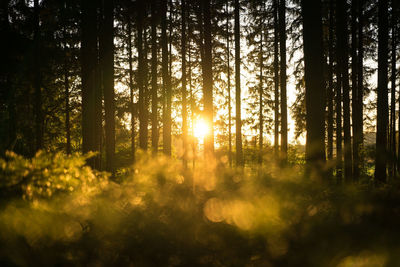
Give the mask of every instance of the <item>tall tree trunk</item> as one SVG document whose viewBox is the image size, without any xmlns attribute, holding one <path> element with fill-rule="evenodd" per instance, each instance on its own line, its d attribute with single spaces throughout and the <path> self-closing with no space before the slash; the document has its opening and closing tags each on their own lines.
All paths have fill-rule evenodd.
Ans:
<svg viewBox="0 0 400 267">
<path fill-rule="evenodd" d="M 236 98 L 236 162 L 237 166 L 244 166 L 242 147 L 242 139 L 241 124 L 242 126 L 241 117 L 241 87 L 240 66 L 241 62 L 240 53 L 240 19 L 239 15 L 240 7 L 239 0 L 235 0 L 234 5 L 234 20 L 235 20 L 234 24 L 235 46 L 235 76 Z"/>
<path fill-rule="evenodd" d="M 229 23 L 230 19 L 229 12 L 229 0 L 227 0 L 226 7 L 226 15 L 227 19 L 226 24 L 227 44 L 226 43 L 227 53 L 227 80 L 228 100 L 227 98 L 228 106 L 228 154 L 229 166 L 232 167 L 232 118 L 231 113 L 232 109 L 231 102 L 231 85 L 230 76 L 231 78 L 230 70 L 231 72 L 230 65 L 230 34 Z"/>
<path fill-rule="evenodd" d="M 210 130 L 206 136 L 204 142 L 204 149 L 205 157 L 213 156 L 214 150 L 214 141 L 213 118 L 213 87 L 212 64 L 212 55 L 211 32 L 211 23 L 210 4 L 210 0 L 203 0 L 204 40 L 204 52 L 203 75 L 203 85 L 204 105 L 204 109 L 205 119 L 209 126 Z"/>
<path fill-rule="evenodd" d="M 359 6 L 358 0 L 352 0 L 351 5 L 351 59 L 352 57 L 351 63 L 352 73 L 351 77 L 352 85 L 352 113 L 353 145 L 353 177 L 354 181 L 358 181 L 360 173 L 359 164 L 360 143 L 358 135 L 360 130 L 356 127 L 359 127 L 359 123 L 357 121 L 359 117 L 357 113 L 360 110 L 356 107 L 359 103 L 358 88 L 358 63 L 358 57 L 357 50 L 358 46 L 357 33 L 358 29 L 357 24 L 358 4 Z"/>
<path fill-rule="evenodd" d="M 342 85 L 341 87 L 342 82 L 342 78 L 338 64 L 336 66 L 336 79 L 337 77 L 336 86 L 336 141 L 336 179 L 338 183 L 342 183 L 343 169 L 343 158 L 342 143 L 343 139 L 342 126 Z M 338 56 L 336 52 L 336 62 L 338 62 Z"/>
<path fill-rule="evenodd" d="M 264 3 L 262 3 L 263 7 L 262 5 L 261 11 L 262 13 L 260 21 L 261 32 L 260 33 L 260 41 L 259 62 L 260 66 L 259 79 L 259 128 L 259 164 L 262 164 L 263 152 L 263 122 L 264 124 L 263 117 L 263 95 L 264 97 L 263 89 L 264 85 L 263 84 L 263 63 L 264 65 L 263 58 L 263 37 L 264 31 L 263 27 L 264 23 Z"/>
<path fill-rule="evenodd" d="M 128 25 L 127 29 L 128 33 L 128 57 L 129 73 L 129 77 L 130 99 L 130 108 L 131 130 L 131 155 L 132 163 L 136 162 L 135 161 L 135 153 L 136 149 L 135 144 L 135 115 L 134 100 L 133 96 L 134 92 L 133 81 L 133 68 L 132 64 L 133 60 L 132 51 L 133 47 L 132 42 L 132 24 L 131 17 L 128 13 Z"/>
<path fill-rule="evenodd" d="M 186 5 L 185 0 L 181 0 L 181 17 L 182 21 L 181 44 L 182 67 L 182 74 L 181 78 L 182 82 L 182 131 L 183 151 L 183 162 L 184 168 L 187 168 L 187 131 L 187 91 L 186 62 Z"/>
<path fill-rule="evenodd" d="M 151 70 L 152 101 L 152 119 L 151 117 L 152 123 L 152 149 L 153 153 L 157 153 L 158 149 L 158 88 L 157 77 L 158 79 L 157 70 L 158 59 L 157 57 L 158 53 L 157 42 L 157 18 L 158 14 L 156 10 L 157 8 L 156 0 L 151 0 L 151 35 L 152 43 L 151 47 L 152 51 Z"/>
<path fill-rule="evenodd" d="M 378 3 L 378 78 L 377 101 L 377 121 L 376 148 L 375 171 L 375 180 L 377 184 L 386 182 L 387 152 L 387 136 L 388 114 L 388 41 L 389 37 L 388 32 L 388 0 L 379 0 Z"/>
<path fill-rule="evenodd" d="M 334 87 L 333 89 L 333 66 L 334 62 L 333 53 L 333 45 L 334 41 L 333 37 L 334 35 L 333 31 L 334 23 L 334 11 L 333 0 L 329 0 L 329 26 L 328 49 L 328 56 L 329 60 L 328 69 L 328 76 L 327 105 L 328 109 L 327 124 L 327 157 L 329 161 L 333 159 L 333 113 L 334 112 L 333 107 Z"/>
<path fill-rule="evenodd" d="M 306 97 L 306 127 L 307 131 L 306 142 L 306 157 L 308 168 L 317 175 L 322 175 L 322 171 L 325 160 L 325 129 L 324 125 L 325 103 L 325 86 L 324 75 L 322 66 L 324 65 L 323 52 L 322 29 L 321 1 L 314 1 L 302 0 L 303 29 L 304 51 L 305 73 Z"/>
<path fill-rule="evenodd" d="M 145 77 L 146 73 L 145 66 L 145 61 L 143 35 L 144 30 L 143 25 L 145 17 L 145 4 L 143 0 L 139 0 L 138 2 L 139 8 L 138 6 L 137 29 L 138 63 L 138 74 L 137 81 L 139 92 L 138 107 L 139 105 L 139 147 L 144 150 L 148 149 L 147 148 L 147 124 L 145 111 L 146 105 L 145 106 L 146 101 L 145 90 Z"/>
<path fill-rule="evenodd" d="M 95 106 L 96 94 L 96 83 L 97 53 L 97 23 L 96 6 L 95 1 L 82 0 L 81 3 L 82 13 L 81 26 L 82 30 L 81 37 L 81 60 L 82 82 L 82 150 L 84 154 L 90 151 L 99 152 L 99 148 L 96 146 L 95 137 L 95 125 L 96 111 Z M 95 159 L 89 159 L 88 163 L 91 167 L 95 167 Z"/>
<path fill-rule="evenodd" d="M 395 114 L 396 100 L 396 57 L 397 39 L 397 35 L 396 28 L 397 22 L 396 5 L 393 0 L 392 1 L 391 27 L 392 32 L 391 55 L 391 101 L 390 124 L 391 129 L 390 132 L 390 149 L 391 155 L 390 168 L 390 175 L 394 178 L 396 171 L 396 164 L 397 160 L 396 155 L 396 118 Z"/>
<path fill-rule="evenodd" d="M 279 14 L 279 35 L 280 43 L 279 41 L 280 47 L 280 75 L 281 97 L 281 151 L 282 161 L 285 163 L 287 160 L 288 138 L 287 125 L 287 91 L 286 84 L 287 80 L 286 69 L 286 12 L 286 0 L 279 0 L 279 6 L 278 10 Z"/>
<path fill-rule="evenodd" d="M 364 78 L 363 59 L 364 55 L 363 38 L 363 22 L 364 24 L 363 16 L 363 6 L 364 0 L 358 0 L 358 20 L 359 18 L 358 25 L 358 65 L 357 63 L 358 70 L 357 72 L 358 76 L 357 101 L 356 110 L 357 120 L 352 123 L 357 123 L 357 132 L 354 133 L 354 142 L 356 142 L 358 147 L 358 152 L 359 160 L 358 164 L 360 172 L 363 168 L 363 142 L 364 138 L 363 133 L 363 107 L 364 89 L 363 84 Z"/>
<path fill-rule="evenodd" d="M 65 120 L 66 142 L 66 152 L 68 155 L 71 154 L 71 149 L 70 118 L 70 104 L 69 85 L 69 81 L 68 60 L 68 53 L 66 32 L 66 20 L 63 28 L 64 48 L 64 64 L 63 68 L 64 74 L 64 86 L 65 108 Z"/>
<path fill-rule="evenodd" d="M 275 154 L 277 157 L 279 150 L 279 124 L 280 126 L 279 117 L 280 119 L 279 112 L 279 56 L 279 33 L 278 10 L 278 0 L 273 0 L 273 5 L 274 27 L 274 60 L 273 64 L 274 70 L 274 148 Z"/>
<path fill-rule="evenodd" d="M 41 88 L 42 84 L 41 77 L 41 70 L 40 72 L 41 67 L 40 56 L 41 52 L 40 35 L 40 20 L 39 16 L 40 12 L 39 0 L 34 0 L 34 46 L 35 50 L 34 57 L 34 84 L 33 82 L 34 88 L 34 99 L 35 99 L 34 103 L 35 125 L 35 150 L 37 151 L 43 148 L 43 118 L 42 95 Z"/>
<path fill-rule="evenodd" d="M 163 91 L 163 95 L 165 108 L 163 114 L 163 152 L 167 155 L 171 156 L 171 111 L 169 102 L 171 98 L 171 82 L 170 78 L 168 65 L 169 63 L 168 44 L 166 28 L 167 28 L 167 9 L 168 1 L 162 1 L 162 5 L 161 26 L 162 30 L 161 35 L 162 57 L 162 69 Z"/>
<path fill-rule="evenodd" d="M 106 161 L 106 171 L 114 173 L 115 165 L 114 161 L 115 153 L 115 103 L 114 80 L 114 24 L 113 26 L 114 18 L 114 0 L 104 0 L 104 8 L 103 39 L 103 62 L 102 66 L 103 72 L 103 85 L 104 99 L 105 121 L 105 139 Z"/>
<path fill-rule="evenodd" d="M 350 181 L 352 178 L 352 155 L 350 125 L 350 101 L 349 92 L 350 88 L 349 84 L 348 63 L 348 44 L 347 21 L 347 6 L 345 0 L 339 0 L 337 3 L 336 15 L 337 17 L 337 41 L 338 69 L 338 73 L 341 77 L 341 82 L 338 86 L 342 87 L 343 93 L 343 122 L 344 144 L 344 153 L 345 171 L 344 173 L 345 177 L 345 181 Z"/>
</svg>

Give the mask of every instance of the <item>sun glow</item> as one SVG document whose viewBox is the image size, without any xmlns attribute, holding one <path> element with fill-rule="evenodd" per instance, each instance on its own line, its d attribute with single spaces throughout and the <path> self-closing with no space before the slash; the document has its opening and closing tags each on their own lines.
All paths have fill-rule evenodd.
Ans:
<svg viewBox="0 0 400 267">
<path fill-rule="evenodd" d="M 194 136 L 198 139 L 202 139 L 210 133 L 209 125 L 202 119 L 198 119 L 200 120 L 195 121 L 194 128 Z"/>
</svg>

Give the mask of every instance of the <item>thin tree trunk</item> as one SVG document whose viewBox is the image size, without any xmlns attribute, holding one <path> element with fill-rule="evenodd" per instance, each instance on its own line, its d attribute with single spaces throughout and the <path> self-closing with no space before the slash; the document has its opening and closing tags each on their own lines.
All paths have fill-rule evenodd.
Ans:
<svg viewBox="0 0 400 267">
<path fill-rule="evenodd" d="M 69 87 L 69 79 L 68 62 L 68 58 L 67 56 L 68 52 L 67 45 L 66 30 L 66 26 L 65 24 L 63 29 L 64 47 L 64 86 L 65 108 L 65 119 L 66 141 L 66 152 L 68 155 L 71 154 L 71 144 L 70 123 L 70 105 L 69 100 L 70 102 Z"/>
<path fill-rule="evenodd" d="M 359 117 L 357 113 L 359 111 L 357 107 L 359 103 L 358 88 L 358 60 L 357 47 L 358 49 L 357 30 L 357 14 L 358 0 L 352 0 L 351 5 L 351 59 L 352 57 L 351 63 L 352 73 L 351 77 L 352 83 L 352 113 L 353 145 L 353 173 L 354 173 L 353 177 L 354 181 L 358 181 L 360 173 L 359 166 L 359 160 L 360 146 L 358 134 L 360 130 L 357 128 L 360 124 L 357 121 Z"/>
<path fill-rule="evenodd" d="M 211 23 L 210 4 L 210 0 L 203 0 L 204 40 L 204 52 L 203 75 L 203 85 L 204 105 L 204 109 L 205 119 L 209 126 L 210 130 L 206 136 L 204 142 L 204 152 L 206 158 L 212 156 L 214 152 L 214 141 L 213 118 L 213 87 L 212 64 L 212 55 L 211 32 Z"/>
<path fill-rule="evenodd" d="M 279 0 L 279 6 L 278 10 L 279 14 L 279 35 L 280 43 L 279 41 L 280 47 L 280 75 L 281 97 L 281 153 L 282 161 L 284 164 L 287 160 L 288 139 L 287 124 L 287 91 L 286 84 L 287 80 L 286 69 L 286 14 L 285 16 L 286 10 L 286 0 Z"/>
<path fill-rule="evenodd" d="M 343 122 L 344 144 L 344 156 L 345 168 L 344 177 L 347 182 L 352 179 L 352 155 L 350 125 L 350 101 L 349 92 L 350 88 L 349 84 L 348 63 L 348 54 L 347 11 L 346 4 L 345 0 L 339 0 L 337 3 L 336 15 L 337 17 L 337 40 L 338 68 L 338 72 L 341 77 L 341 82 L 338 86 L 342 87 L 343 93 Z"/>
<path fill-rule="evenodd" d="M 230 37 L 229 22 L 230 18 L 229 13 L 229 0 L 228 0 L 226 4 L 226 15 L 227 19 L 226 23 L 227 45 L 227 80 L 228 100 L 227 98 L 228 106 L 228 154 L 229 166 L 232 167 L 232 119 L 231 112 L 232 108 L 231 103 L 231 85 L 230 76 L 231 78 L 230 69 Z"/>
<path fill-rule="evenodd" d="M 328 56 L 329 60 L 328 69 L 328 82 L 327 99 L 328 103 L 327 104 L 328 108 L 327 129 L 327 154 L 328 160 L 333 160 L 333 111 L 334 113 L 333 106 L 334 89 L 333 86 L 333 61 L 334 63 L 333 54 L 333 35 L 334 19 L 333 0 L 329 0 L 329 29 L 328 52 Z"/>
<path fill-rule="evenodd" d="M 359 165 L 360 173 L 363 168 L 363 142 L 364 138 L 363 133 L 363 102 L 364 92 L 363 82 L 364 78 L 363 59 L 364 55 L 363 38 L 363 22 L 364 24 L 363 15 L 363 8 L 364 0 L 358 0 L 358 16 L 359 20 L 358 25 L 358 65 L 357 63 L 358 70 L 357 75 L 358 73 L 358 85 L 357 102 L 356 109 L 357 109 L 356 113 L 358 117 L 356 123 L 359 125 L 356 127 L 358 132 L 355 133 L 355 140 L 358 144 Z"/>
<path fill-rule="evenodd" d="M 138 67 L 138 72 L 137 81 L 139 92 L 138 107 L 139 105 L 139 147 L 144 150 L 148 149 L 147 148 L 147 125 L 145 113 L 145 104 L 146 100 L 145 91 L 145 77 L 146 73 L 145 68 L 145 61 L 143 35 L 144 30 L 143 28 L 144 18 L 145 20 L 144 1 L 140 0 L 138 2 L 139 8 L 138 6 L 137 29 L 137 33 Z"/>
<path fill-rule="evenodd" d="M 235 26 L 234 24 L 235 46 L 235 76 L 236 98 L 236 162 L 237 166 L 243 166 L 244 164 L 243 160 L 242 143 L 242 139 L 241 124 L 242 126 L 241 117 L 241 87 L 240 66 L 241 62 L 240 53 L 240 21 L 239 12 L 240 7 L 239 0 L 235 0 L 234 14 Z"/>
<path fill-rule="evenodd" d="M 182 23 L 181 42 L 182 70 L 182 74 L 181 78 L 182 82 L 182 131 L 183 151 L 183 162 L 184 168 L 187 168 L 187 111 L 187 91 L 186 62 L 186 5 L 185 0 L 181 0 L 181 15 Z"/>
<path fill-rule="evenodd" d="M 320 176 L 323 175 L 322 171 L 325 160 L 325 129 L 324 125 L 325 103 L 325 88 L 324 73 L 322 68 L 323 64 L 323 52 L 322 29 L 321 1 L 314 1 L 302 0 L 303 29 L 304 49 L 305 74 L 306 96 L 306 127 L 307 131 L 306 152 L 306 158 L 308 166 L 313 173 Z"/>
<path fill-rule="evenodd" d="M 157 8 L 156 4 L 156 0 L 151 0 L 151 35 L 152 43 L 151 47 L 152 47 L 151 71 L 152 101 L 152 119 L 151 117 L 152 123 L 152 149 L 153 153 L 157 153 L 158 149 L 158 90 L 157 77 L 158 79 L 157 70 L 158 59 L 157 56 L 157 18 L 158 14 L 156 10 Z"/>
<path fill-rule="evenodd" d="M 128 25 L 127 29 L 128 33 L 128 57 L 129 73 L 129 77 L 130 99 L 130 108 L 131 130 L 131 155 L 132 163 L 136 162 L 135 161 L 135 150 L 136 152 L 135 143 L 135 117 L 134 102 L 133 93 L 134 95 L 133 78 L 133 68 L 132 64 L 133 60 L 132 51 L 133 47 L 132 42 L 132 24 L 131 17 L 128 13 Z"/>
<path fill-rule="evenodd" d="M 396 155 L 396 118 L 395 114 L 396 100 L 395 93 L 396 95 L 396 57 L 397 39 L 396 25 L 397 21 L 396 12 L 395 13 L 396 7 L 394 1 L 392 0 L 392 13 L 391 17 L 392 36 L 391 51 L 392 55 L 391 60 L 391 101 L 390 124 L 391 129 L 390 134 L 391 143 L 390 147 L 391 157 L 390 167 L 391 167 L 390 171 L 390 175 L 394 178 L 396 171 L 396 164 L 397 160 Z"/>
<path fill-rule="evenodd" d="M 279 127 L 280 123 L 279 118 L 280 118 L 279 113 L 279 60 L 279 35 L 278 12 L 278 0 L 273 0 L 274 32 L 274 60 L 273 64 L 274 68 L 274 147 L 275 155 L 278 156 L 279 154 Z"/>
<path fill-rule="evenodd" d="M 259 164 L 262 164 L 263 152 L 263 122 L 264 124 L 263 117 L 263 66 L 264 62 L 263 61 L 263 38 L 264 30 L 263 32 L 264 18 L 263 20 L 264 12 L 264 2 L 263 5 L 261 9 L 262 14 L 262 18 L 260 21 L 260 25 L 261 29 L 260 38 L 259 65 L 260 63 L 259 82 L 259 134 Z"/>
<path fill-rule="evenodd" d="M 375 171 L 375 180 L 377 184 L 386 182 L 387 154 L 387 136 L 388 114 L 388 40 L 389 36 L 388 31 L 388 0 L 379 0 L 378 3 L 378 78 L 377 101 L 377 121 L 376 148 Z"/>
<path fill-rule="evenodd" d="M 163 88 L 165 108 L 163 114 L 163 153 L 169 156 L 171 155 L 171 111 L 170 107 L 171 91 L 171 83 L 168 66 L 169 62 L 167 32 L 166 34 L 167 22 L 167 8 L 168 2 L 163 0 L 162 5 L 162 10 L 161 25 L 162 31 L 161 35 L 162 57 L 162 68 Z"/>
<path fill-rule="evenodd" d="M 40 67 L 41 69 L 40 58 L 41 49 L 40 46 L 40 20 L 39 16 L 40 12 L 39 0 L 34 0 L 34 45 L 35 49 L 34 58 L 34 93 L 35 99 L 34 103 L 35 125 L 35 150 L 37 151 L 43 148 L 43 114 L 41 84 L 41 76 Z"/>
</svg>

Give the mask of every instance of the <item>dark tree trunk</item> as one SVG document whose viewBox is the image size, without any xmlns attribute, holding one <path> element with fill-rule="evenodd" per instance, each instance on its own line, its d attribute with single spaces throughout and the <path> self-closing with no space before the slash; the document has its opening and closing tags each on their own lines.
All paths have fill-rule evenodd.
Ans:
<svg viewBox="0 0 400 267">
<path fill-rule="evenodd" d="M 139 0 L 138 3 L 137 32 L 138 66 L 138 70 L 137 83 L 139 91 L 139 98 L 138 102 L 139 110 L 139 147 L 144 150 L 148 149 L 147 148 L 147 127 L 148 125 L 146 119 L 146 110 L 145 81 L 146 70 L 145 69 L 145 61 L 143 35 L 144 30 L 143 27 L 145 16 L 145 4 L 143 0 Z"/>
<path fill-rule="evenodd" d="M 333 80 L 333 66 L 334 62 L 333 51 L 334 35 L 333 31 L 334 23 L 334 11 L 333 0 L 329 0 L 329 26 L 328 49 L 328 56 L 329 60 L 328 69 L 328 77 L 327 100 L 328 113 L 327 120 L 327 156 L 328 160 L 333 160 L 333 129 L 334 131 L 333 122 L 333 99 L 334 95 Z"/>
<path fill-rule="evenodd" d="M 391 28 L 392 32 L 391 55 L 391 101 L 390 124 L 390 151 L 391 155 L 390 168 L 390 175 L 394 178 L 396 171 L 396 164 L 397 160 L 396 153 L 396 115 L 395 117 L 396 109 L 396 67 L 396 57 L 397 39 L 397 35 L 396 28 L 397 22 L 396 5 L 394 0 L 392 0 Z"/>
<path fill-rule="evenodd" d="M 239 0 L 235 0 L 234 15 L 235 22 L 234 23 L 235 47 L 235 76 L 236 98 L 236 162 L 237 166 L 243 166 L 244 164 L 243 160 L 242 143 L 242 139 L 241 124 L 242 126 L 241 117 L 241 95 L 240 66 L 241 62 L 240 53 L 240 21 L 239 12 L 240 7 Z"/>
<path fill-rule="evenodd" d="M 325 160 L 325 134 L 324 119 L 325 103 L 325 85 L 323 69 L 324 62 L 322 34 L 321 1 L 314 1 L 302 0 L 303 29 L 304 51 L 305 73 L 306 97 L 306 127 L 307 131 L 306 142 L 306 158 L 308 166 L 313 173 L 317 175 L 322 175 L 322 171 Z"/>
<path fill-rule="evenodd" d="M 231 112 L 232 108 L 231 103 L 231 83 L 230 79 L 231 75 L 230 70 L 231 72 L 230 65 L 230 35 L 229 22 L 230 18 L 229 11 L 229 0 L 228 0 L 226 6 L 226 15 L 227 19 L 226 24 L 227 44 L 226 43 L 227 51 L 227 82 L 228 100 L 227 98 L 228 106 L 228 154 L 229 166 L 232 167 L 232 119 Z"/>
<path fill-rule="evenodd" d="M 132 64 L 133 60 L 132 51 L 133 47 L 132 42 L 132 24 L 131 17 L 128 13 L 128 25 L 127 29 L 128 33 L 128 57 L 129 73 L 129 77 L 130 99 L 130 103 L 129 108 L 130 106 L 131 132 L 131 155 L 132 163 L 136 162 L 135 161 L 135 153 L 136 149 L 135 144 L 135 115 L 134 100 L 133 96 L 134 92 L 133 81 L 133 68 Z"/>
<path fill-rule="evenodd" d="M 357 106 L 359 104 L 358 87 L 358 61 L 359 63 L 357 50 L 358 46 L 357 33 L 358 29 L 357 24 L 357 19 L 359 0 L 352 0 L 351 5 L 351 65 L 352 73 L 351 77 L 352 85 L 352 113 L 353 145 L 353 177 L 354 181 L 358 181 L 360 174 L 359 158 L 360 150 L 360 141 L 358 136 L 360 131 L 359 126 L 359 122 L 357 121 L 359 117 L 357 113 L 359 110 Z"/>
<path fill-rule="evenodd" d="M 40 72 L 41 67 L 40 56 L 41 51 L 40 36 L 40 20 L 39 16 L 40 12 L 39 0 L 34 0 L 34 50 L 35 48 L 34 57 L 34 71 L 33 69 L 34 77 L 34 99 L 35 99 L 34 103 L 35 125 L 35 150 L 37 151 L 43 148 L 43 114 L 41 84 L 41 70 Z"/>
<path fill-rule="evenodd" d="M 284 163 L 287 161 L 288 137 L 287 128 L 287 91 L 286 84 L 287 80 L 286 69 L 286 12 L 286 0 L 279 0 L 279 6 L 278 10 L 279 14 L 279 34 L 280 56 L 280 72 L 281 104 L 281 156 Z"/>
<path fill-rule="evenodd" d="M 106 161 L 106 171 L 114 173 L 115 163 L 114 164 L 115 150 L 115 103 L 114 80 L 114 28 L 113 24 L 114 20 L 114 0 L 104 0 L 103 37 L 103 57 L 102 61 L 103 79 L 104 104 L 105 116 L 105 139 Z"/>
<path fill-rule="evenodd" d="M 152 149 L 153 153 L 157 153 L 158 149 L 158 92 L 158 88 L 157 77 L 158 79 L 157 71 L 158 57 L 157 59 L 158 54 L 157 41 L 157 18 L 158 14 L 156 10 L 157 8 L 156 0 L 151 0 L 151 36 L 152 42 L 151 49 L 152 53 L 151 68 L 151 77 L 152 95 L 151 93 L 152 99 L 152 118 L 151 116 L 152 124 Z"/>
<path fill-rule="evenodd" d="M 274 150 L 276 155 L 278 155 L 279 149 L 279 127 L 280 123 L 279 120 L 279 84 L 279 38 L 278 15 L 278 0 L 273 0 L 274 32 L 274 60 L 273 64 L 274 68 Z"/>
<path fill-rule="evenodd" d="M 206 157 L 212 156 L 214 152 L 214 142 L 213 119 L 213 88 L 212 65 L 212 55 L 211 32 L 211 23 L 210 4 L 210 0 L 203 0 L 204 38 L 204 52 L 203 75 L 203 85 L 204 105 L 204 109 L 205 119 L 209 126 L 210 130 L 206 136 L 204 142 L 204 152 Z"/>
<path fill-rule="evenodd" d="M 264 122 L 263 115 L 263 95 L 264 97 L 263 89 L 264 85 L 263 84 L 263 63 L 264 65 L 263 58 L 263 38 L 264 30 L 263 32 L 264 18 L 263 20 L 264 12 L 264 3 L 261 9 L 262 15 L 261 14 L 260 25 L 261 28 L 260 37 L 259 65 L 260 63 L 259 77 L 259 125 L 259 164 L 262 164 L 263 152 L 263 126 Z"/>
<path fill-rule="evenodd" d="M 378 3 L 378 78 L 377 101 L 377 121 L 376 148 L 375 171 L 375 180 L 377 184 L 386 182 L 387 154 L 387 136 L 388 114 L 388 41 L 389 37 L 388 32 L 388 0 L 379 0 Z"/>
<path fill-rule="evenodd" d="M 96 146 L 95 137 L 96 136 L 95 127 L 96 110 L 95 105 L 97 91 L 96 84 L 97 53 L 97 25 L 96 2 L 94 1 L 81 0 L 82 13 L 81 26 L 82 30 L 81 37 L 81 60 L 82 82 L 82 150 L 84 154 L 90 151 L 99 152 L 99 147 Z M 95 167 L 95 160 L 91 158 L 88 162 L 90 166 Z"/>
<path fill-rule="evenodd" d="M 181 0 L 181 17 L 182 21 L 181 44 L 182 67 L 182 74 L 181 78 L 182 86 L 182 131 L 183 151 L 183 162 L 184 168 L 187 168 L 187 131 L 187 91 L 186 62 L 186 4 L 186 0 Z"/>
<path fill-rule="evenodd" d="M 162 1 L 162 6 L 161 25 L 162 31 L 161 35 L 162 57 L 162 69 L 163 91 L 164 105 L 165 107 L 163 111 L 163 152 L 167 155 L 171 156 L 171 111 L 170 107 L 169 102 L 171 98 L 171 83 L 168 66 L 169 62 L 169 56 L 167 34 L 166 29 L 167 31 L 167 9 L 168 1 Z"/>
<path fill-rule="evenodd" d="M 65 24 L 63 28 L 64 48 L 64 79 L 64 86 L 65 108 L 65 119 L 66 141 L 66 152 L 68 155 L 71 154 L 71 149 L 70 118 L 70 104 L 69 85 L 69 81 L 68 60 L 68 54 L 66 32 L 66 26 Z"/>
<path fill-rule="evenodd" d="M 357 123 L 357 132 L 354 133 L 354 142 L 356 142 L 358 147 L 358 152 L 359 160 L 358 164 L 360 171 L 360 173 L 363 168 L 363 142 L 364 138 L 363 133 L 363 107 L 364 89 L 363 85 L 364 77 L 363 59 L 364 55 L 363 38 L 363 25 L 364 21 L 363 18 L 363 6 L 364 0 L 358 0 L 358 20 L 359 18 L 358 27 L 358 65 L 357 63 L 358 70 L 357 72 L 358 76 L 357 101 L 356 110 L 357 120 L 352 123 Z"/>
<path fill-rule="evenodd" d="M 337 23 L 337 43 L 338 69 L 338 73 L 341 77 L 340 82 L 342 83 L 338 83 L 338 86 L 342 88 L 343 96 L 343 122 L 344 144 L 344 156 L 345 170 L 344 174 L 345 181 L 350 181 L 352 178 L 352 152 L 351 143 L 350 120 L 350 101 L 349 92 L 350 88 L 349 84 L 348 63 L 348 43 L 347 20 L 347 6 L 345 0 L 339 0 L 337 3 L 336 13 Z"/>
</svg>

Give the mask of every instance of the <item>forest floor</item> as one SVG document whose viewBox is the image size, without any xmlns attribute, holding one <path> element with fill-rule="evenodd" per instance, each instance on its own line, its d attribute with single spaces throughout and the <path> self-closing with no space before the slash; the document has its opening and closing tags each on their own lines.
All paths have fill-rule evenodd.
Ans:
<svg viewBox="0 0 400 267">
<path fill-rule="evenodd" d="M 135 166 L 119 171 L 115 179 L 110 179 L 107 174 L 94 171 L 84 166 L 85 157 L 41 153 L 31 160 L 9 153 L 7 160 L 0 160 L 0 184 L 2 191 L 0 206 L 0 266 L 7 266 L 343 266 L 400 266 L 400 184 L 394 179 L 390 184 L 376 188 L 366 181 L 355 185 L 332 185 L 304 177 L 302 164 L 281 167 L 267 160 L 262 166 L 249 166 L 243 170 L 228 168 L 225 159 L 196 163 L 195 169 L 184 171 L 180 162 L 162 157 L 156 158 L 142 154 Z"/>
</svg>

